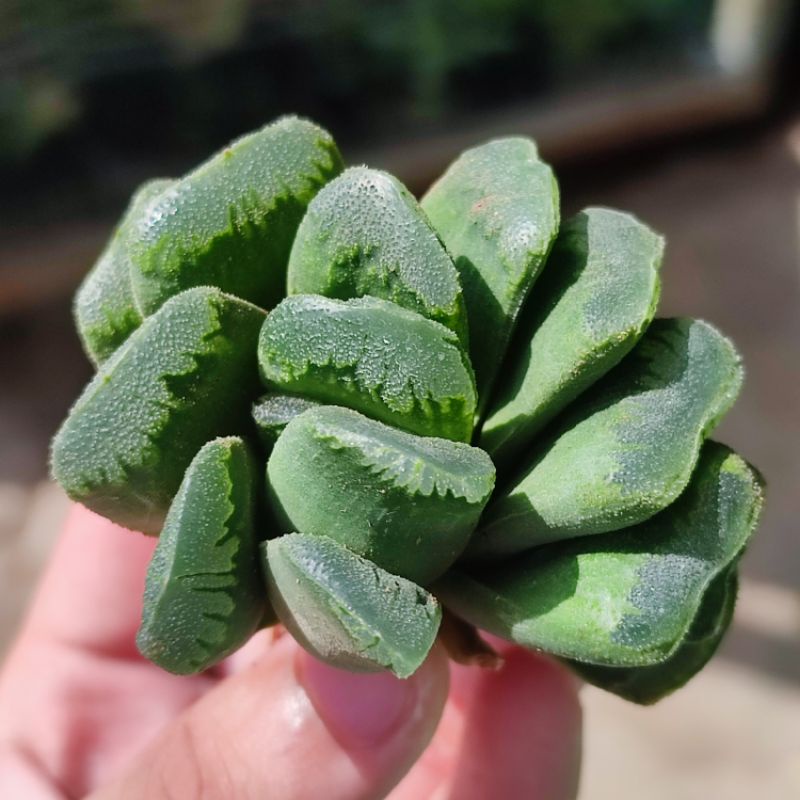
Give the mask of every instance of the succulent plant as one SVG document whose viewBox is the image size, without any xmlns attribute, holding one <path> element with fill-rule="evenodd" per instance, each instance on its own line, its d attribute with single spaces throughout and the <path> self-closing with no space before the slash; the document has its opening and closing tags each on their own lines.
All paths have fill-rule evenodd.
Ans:
<svg viewBox="0 0 800 800">
<path fill-rule="evenodd" d="M 655 318 L 664 240 L 628 213 L 592 207 L 561 223 L 556 179 L 531 140 L 519 137 L 494 140 L 463 153 L 418 203 L 397 178 L 366 166 L 345 169 L 332 137 L 311 122 L 286 117 L 236 141 L 183 178 L 148 182 L 137 192 L 111 240 L 78 292 L 75 309 L 78 331 L 97 371 L 52 442 L 52 472 L 71 497 L 125 527 L 160 536 L 148 573 L 138 645 L 143 655 L 176 674 L 202 671 L 235 650 L 258 628 L 280 621 L 304 647 L 328 663 L 355 670 L 389 669 L 403 678 L 417 670 L 437 636 L 443 615 L 474 643 L 472 626 L 561 658 L 587 680 L 637 702 L 651 703 L 686 682 L 711 657 L 732 617 L 739 559 L 758 520 L 763 492 L 760 477 L 740 456 L 706 438 L 737 396 L 743 372 L 733 344 L 705 321 Z"/>
</svg>

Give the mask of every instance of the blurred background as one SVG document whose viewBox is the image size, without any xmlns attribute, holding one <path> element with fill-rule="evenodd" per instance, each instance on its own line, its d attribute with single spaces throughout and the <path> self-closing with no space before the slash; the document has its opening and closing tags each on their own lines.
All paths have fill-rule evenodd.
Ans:
<svg viewBox="0 0 800 800">
<path fill-rule="evenodd" d="M 762 530 L 747 556 L 736 622 L 717 659 L 688 688 L 649 711 L 585 688 L 587 724 L 582 799 L 639 797 L 645 785 L 648 798 L 800 798 L 800 547 L 800 155 L 800 5 L 786 0 L 418 0 L 294 0 L 0 0 L 0 592 L 0 655 L 12 636 L 67 505 L 47 476 L 47 441 L 91 372 L 71 325 L 70 295 L 96 256 L 136 184 L 149 177 L 179 175 L 231 138 L 288 111 L 308 115 L 333 131 L 348 162 L 388 168 L 419 194 L 459 151 L 493 135 L 531 134 L 559 173 L 565 216 L 592 202 L 631 210 L 668 237 L 661 313 L 703 316 L 735 338 L 750 373 L 743 394 L 717 434 L 764 470 L 770 493 Z"/>
</svg>

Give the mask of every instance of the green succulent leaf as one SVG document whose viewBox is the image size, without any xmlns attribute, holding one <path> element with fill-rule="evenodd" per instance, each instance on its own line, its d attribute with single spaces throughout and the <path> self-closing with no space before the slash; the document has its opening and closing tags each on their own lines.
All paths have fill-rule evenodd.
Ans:
<svg viewBox="0 0 800 800">
<path fill-rule="evenodd" d="M 261 624 L 267 605 L 254 526 L 258 471 L 242 439 L 231 437 L 213 440 L 204 446 L 191 463 L 171 507 L 147 573 L 142 623 L 137 636 L 137 645 L 143 655 L 166 670 L 180 674 L 192 674 L 208 668 L 241 646 Z"/>
<path fill-rule="evenodd" d="M 539 157 L 535 143 L 529 139 L 517 137 L 494 140 L 463 153 L 431 188 L 420 203 L 453 258 L 460 277 L 467 308 L 471 342 L 470 354 L 483 407 L 487 399 L 504 355 L 520 308 L 543 265 L 559 226 L 559 192 L 553 172 Z"/>
<path fill-rule="evenodd" d="M 215 436 L 239 433 L 247 427 L 250 402 L 258 388 L 258 376 L 255 351 L 264 311 L 210 287 L 198 287 L 174 297 L 143 323 L 103 366 L 81 395 L 54 439 L 52 450 L 52 473 L 71 498 L 122 525 L 147 533 L 157 533 L 188 466 L 201 446 Z"/>
<path fill-rule="evenodd" d="M 165 179 L 147 181 L 136 190 L 120 222 L 97 262 L 83 280 L 75 298 L 74 313 L 77 329 L 85 351 L 94 364 L 98 366 L 110 356 L 142 322 L 142 317 L 135 304 L 130 273 L 130 259 L 126 236 L 129 229 L 139 220 L 146 216 L 148 207 L 173 181 Z"/>
<path fill-rule="evenodd" d="M 348 406 L 374 418 L 414 433 L 463 441 L 470 441 L 477 401 L 471 368 L 455 334 L 446 327 L 387 301 L 371 297 L 342 301 L 311 295 L 294 295 L 283 300 L 266 318 L 259 341 L 258 355 L 262 378 L 268 389 L 303 396 L 321 402 Z"/>
<path fill-rule="evenodd" d="M 729 571 L 718 576 L 708 589 L 696 618 L 685 639 L 666 660 L 654 665 L 641 667 L 611 667 L 567 661 L 568 665 L 589 683 L 636 703 L 648 705 L 656 702 L 684 685 L 701 670 L 717 650 L 732 620 L 738 585 L 737 569 L 733 566 Z"/>
<path fill-rule="evenodd" d="M 487 569 L 459 573 L 451 571 L 434 589 L 443 602 L 466 620 L 504 638 L 574 660 L 616 667 L 657 665 L 675 653 L 692 626 L 710 584 L 738 558 L 755 527 L 764 498 L 760 478 L 746 462 L 721 444 L 706 443 L 691 484 L 676 503 L 650 520 L 626 530 L 549 545 Z"/>
<path fill-rule="evenodd" d="M 252 415 L 258 431 L 259 437 L 266 450 L 270 451 L 288 423 L 295 417 L 307 410 L 320 404 L 302 397 L 277 393 L 266 393 L 252 406 Z"/>
<path fill-rule="evenodd" d="M 494 487 L 495 470 L 490 458 L 480 449 L 444 439 L 411 435 L 370 419 L 348 409 L 332 406 L 320 406 L 300 414 L 289 423 L 275 445 L 266 468 L 270 506 L 277 517 L 280 530 L 330 537 L 390 572 L 424 585 L 443 573 L 462 552 Z"/>
<path fill-rule="evenodd" d="M 327 537 L 294 533 L 262 544 L 269 595 L 280 620 L 300 644 L 317 657 L 330 664 L 356 671 L 388 669 L 401 678 L 408 677 L 421 665 L 434 642 L 441 618 L 441 608 L 435 597 L 410 581 L 391 574 Z"/>
<path fill-rule="evenodd" d="M 564 223 L 547 262 L 547 267 L 526 307 L 516 340 L 521 345 L 512 349 L 509 368 L 482 428 L 480 442 L 496 461 L 506 463 L 519 456 L 545 424 L 622 359 L 638 341 L 653 318 L 660 292 L 659 270 L 663 254 L 663 239 L 629 214 L 602 208 L 589 208 Z"/>
<path fill-rule="evenodd" d="M 414 198 L 396 178 L 384 172 L 364 167 L 349 168 L 319 192 L 311 203 L 298 231 L 291 253 L 288 272 L 288 294 L 317 294 L 340 299 L 347 299 L 368 295 L 383 298 L 443 324 L 455 332 L 466 347 L 467 337 L 467 319 L 459 278 L 452 261 Z"/>
<path fill-rule="evenodd" d="M 470 546 L 471 555 L 503 555 L 556 540 L 615 530 L 641 522 L 672 503 L 688 483 L 703 440 L 734 401 L 743 379 L 738 355 L 729 340 L 705 322 L 682 319 L 656 320 L 632 352 L 585 400 L 580 400 L 557 431 L 534 457 L 531 468 L 502 496 L 488 507 L 482 526 Z"/>
<path fill-rule="evenodd" d="M 162 193 L 143 218 L 130 229 L 129 242 L 133 287 L 138 307 L 146 316 L 154 312 L 170 297 L 190 287 L 210 284 L 268 309 L 284 295 L 287 263 L 293 239 L 307 206 L 318 190 L 342 169 L 341 158 L 330 135 L 313 123 L 293 117 L 286 117 L 237 140 Z"/>
</svg>

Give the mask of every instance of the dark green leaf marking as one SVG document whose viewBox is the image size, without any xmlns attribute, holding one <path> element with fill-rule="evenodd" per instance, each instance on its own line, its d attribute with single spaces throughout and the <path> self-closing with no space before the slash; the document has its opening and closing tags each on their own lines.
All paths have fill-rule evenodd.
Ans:
<svg viewBox="0 0 800 800">
<path fill-rule="evenodd" d="M 397 179 L 384 172 L 363 167 L 349 169 L 322 189 L 312 201 L 298 230 L 289 261 L 288 294 L 316 294 L 342 299 L 371 295 L 388 300 L 441 323 L 453 330 L 465 345 L 467 341 L 467 320 L 458 274 L 451 260 L 415 199 Z"/>
<path fill-rule="evenodd" d="M 477 400 L 469 362 L 453 332 L 439 324 L 387 301 L 371 297 L 340 301 L 313 295 L 295 295 L 284 300 L 268 315 L 259 338 L 258 358 L 265 387 L 276 391 L 301 395 L 314 400 L 351 407 L 369 416 L 413 433 L 464 441 L 471 437 Z"/>
<path fill-rule="evenodd" d="M 482 429 L 480 443 L 497 460 L 507 463 L 523 452 L 543 426 L 624 357 L 638 341 L 654 316 L 660 289 L 658 273 L 663 253 L 663 239 L 629 214 L 602 208 L 588 208 L 563 224 L 544 272 L 526 306 L 509 360 L 509 368 Z"/>
<path fill-rule="evenodd" d="M 142 623 L 137 636 L 137 645 L 143 655 L 166 670 L 180 674 L 192 674 L 208 668 L 241 646 L 259 627 L 268 603 L 260 567 L 258 545 L 254 528 L 257 485 L 257 469 L 241 439 L 230 437 L 211 441 L 201 449 L 189 467 L 171 507 L 147 573 Z"/>
<path fill-rule="evenodd" d="M 52 443 L 52 473 L 70 497 L 122 525 L 148 533 L 157 533 L 188 465 L 201 446 L 215 436 L 236 433 L 247 427 L 251 399 L 257 391 L 258 377 L 255 350 L 264 311 L 212 288 L 202 287 L 186 291 L 167 302 L 158 313 L 148 319 L 102 367 L 75 404 Z"/>
<path fill-rule="evenodd" d="M 554 435 L 544 445 L 525 474 L 505 495 L 488 507 L 485 521 L 470 546 L 471 554 L 500 554 L 517 552 L 546 542 L 619 529 L 645 520 L 674 501 L 689 481 L 703 439 L 731 406 L 742 384 L 742 367 L 732 344 L 711 326 L 698 320 L 656 320 L 628 357 L 598 385 L 587 400 L 578 402 Z"/>
<path fill-rule="evenodd" d="M 703 599 L 700 609 L 685 639 L 666 660 L 652 666 L 636 667 L 611 667 L 570 661 L 566 661 L 584 680 L 633 702 L 644 704 L 652 704 L 682 687 L 705 666 L 719 647 L 733 617 L 738 584 L 737 568 L 731 567 L 728 572 L 720 575 L 714 580 Z"/>
<path fill-rule="evenodd" d="M 258 431 L 259 437 L 267 451 L 271 449 L 286 426 L 293 418 L 305 411 L 318 405 L 316 402 L 302 397 L 276 393 L 266 393 L 252 406 L 252 415 Z"/>
<path fill-rule="evenodd" d="M 146 315 L 153 313 L 170 297 L 187 288 L 202 285 L 212 285 L 269 309 L 285 294 L 286 267 L 293 239 L 308 204 L 319 189 L 342 169 L 341 158 L 330 135 L 315 124 L 293 117 L 286 117 L 237 140 L 162 193 L 143 218 L 130 230 L 129 240 L 133 287 L 138 307 Z"/>
<path fill-rule="evenodd" d="M 559 226 L 559 192 L 553 172 L 539 157 L 535 143 L 528 138 L 516 137 L 495 140 L 464 152 L 448 169 L 423 198 L 421 204 L 454 260 L 463 287 L 469 322 L 472 359 L 482 406 L 486 403 L 509 341 L 520 308 L 543 265 Z"/>
<path fill-rule="evenodd" d="M 490 459 L 482 450 L 444 439 L 411 435 L 367 418 L 351 410 L 333 406 L 321 406 L 305 412 L 290 422 L 276 443 L 266 468 L 270 503 L 281 530 L 331 537 L 390 572 L 424 585 L 443 573 L 463 551 L 494 486 L 495 471 Z"/>
<path fill-rule="evenodd" d="M 76 326 L 86 352 L 96 367 L 109 357 L 141 323 L 142 317 L 135 304 L 131 280 L 129 251 L 126 238 L 128 230 L 147 214 L 147 209 L 164 190 L 172 184 L 172 180 L 160 179 L 146 182 L 134 194 L 120 222 L 95 265 L 85 277 L 75 297 L 74 310 Z"/>
<path fill-rule="evenodd" d="M 687 490 L 670 508 L 638 526 L 599 537 L 587 537 L 540 548 L 493 567 L 470 574 L 451 572 L 434 588 L 438 596 L 459 615 L 479 627 L 523 645 L 544 650 L 570 659 L 615 667 L 657 665 L 674 654 L 694 623 L 708 587 L 738 558 L 757 523 L 763 501 L 761 480 L 744 460 L 719 443 L 706 443 L 694 476 Z"/>
<path fill-rule="evenodd" d="M 281 621 L 303 647 L 326 663 L 356 671 L 390 670 L 400 678 L 408 677 L 421 665 L 434 642 L 441 618 L 441 607 L 432 595 L 410 581 L 393 575 L 351 552 L 330 538 L 294 533 L 262 544 L 269 596 Z"/>
</svg>

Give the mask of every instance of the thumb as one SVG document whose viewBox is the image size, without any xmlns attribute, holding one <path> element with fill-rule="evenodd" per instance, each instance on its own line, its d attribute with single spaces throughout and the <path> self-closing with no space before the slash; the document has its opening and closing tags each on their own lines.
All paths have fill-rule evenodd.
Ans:
<svg viewBox="0 0 800 800">
<path fill-rule="evenodd" d="M 92 795 L 97 800 L 157 800 L 180 797 L 246 800 L 252 798 L 277 797 L 288 800 L 325 797 L 331 800 L 358 800 L 384 797 L 411 767 L 432 738 L 450 688 L 446 656 L 436 648 L 416 674 L 404 682 L 386 673 L 357 675 L 323 665 L 298 648 L 287 635 L 272 646 L 258 662 L 227 678 L 174 721 L 120 779 Z"/>
</svg>

